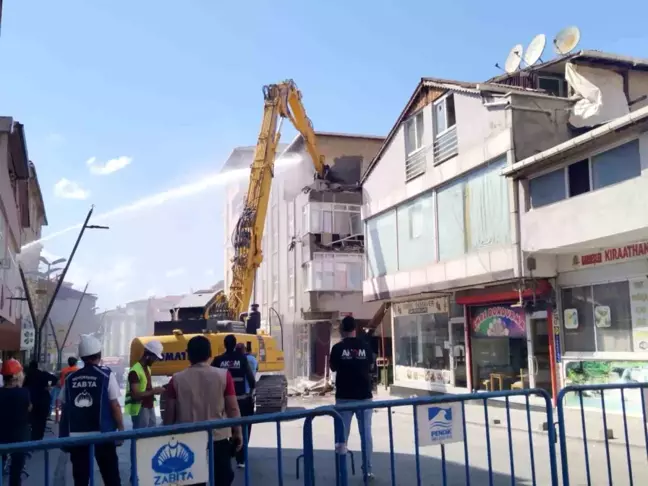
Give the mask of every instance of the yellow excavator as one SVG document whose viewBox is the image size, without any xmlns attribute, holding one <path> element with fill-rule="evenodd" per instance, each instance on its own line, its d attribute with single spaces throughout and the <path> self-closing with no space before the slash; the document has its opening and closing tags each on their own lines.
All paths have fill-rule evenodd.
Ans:
<svg viewBox="0 0 648 486">
<path fill-rule="evenodd" d="M 157 339 L 163 343 L 164 359 L 154 364 L 152 368 L 152 375 L 169 377 L 190 365 L 185 354 L 187 341 L 197 334 L 205 335 L 211 342 L 213 356 L 224 353 L 224 337 L 228 334 L 234 334 L 239 342 L 243 342 L 259 362 L 259 372 L 256 390 L 257 413 L 266 413 L 285 410 L 287 403 L 287 381 L 285 375 L 284 355 L 274 338 L 259 331 L 261 317 L 254 303 L 248 311 L 253 291 L 256 272 L 263 260 L 262 242 L 278 144 L 283 120 L 287 118 L 302 136 L 315 168 L 315 177 L 327 181 L 331 176 L 330 171 L 318 149 L 315 133 L 303 106 L 300 92 L 292 79 L 276 84 L 267 85 L 263 87 L 264 102 L 263 119 L 254 155 L 245 205 L 232 237 L 235 254 L 232 260 L 233 277 L 227 295 L 224 290 L 208 296 L 190 296 L 171 311 L 171 320 L 155 322 L 154 336 L 135 338 L 131 345 L 130 361 L 131 367 L 142 355 L 146 342 Z"/>
</svg>

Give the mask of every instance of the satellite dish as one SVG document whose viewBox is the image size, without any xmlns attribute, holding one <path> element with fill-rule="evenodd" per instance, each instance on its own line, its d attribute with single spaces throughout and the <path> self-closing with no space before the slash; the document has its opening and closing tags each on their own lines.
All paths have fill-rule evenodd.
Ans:
<svg viewBox="0 0 648 486">
<path fill-rule="evenodd" d="M 580 40 L 580 31 L 578 27 L 574 26 L 570 26 L 561 30 L 554 39 L 554 48 L 556 53 L 562 55 L 567 54 L 573 50 L 578 44 Z"/>
<path fill-rule="evenodd" d="M 519 67 L 522 61 L 523 45 L 519 44 L 513 47 L 509 53 L 506 60 L 504 68 L 507 73 L 512 73 L 516 71 Z"/>
<path fill-rule="evenodd" d="M 536 63 L 540 59 L 542 62 L 541 57 L 543 52 L 546 44 L 546 36 L 543 34 L 539 34 L 534 37 L 529 44 L 523 57 L 524 61 L 528 67 Z"/>
</svg>

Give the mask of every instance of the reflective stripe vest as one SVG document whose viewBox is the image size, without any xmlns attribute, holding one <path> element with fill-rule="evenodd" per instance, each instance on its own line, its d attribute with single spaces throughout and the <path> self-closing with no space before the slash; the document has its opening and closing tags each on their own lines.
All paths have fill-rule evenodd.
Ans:
<svg viewBox="0 0 648 486">
<path fill-rule="evenodd" d="M 245 355 L 239 352 L 227 352 L 214 358 L 212 365 L 214 367 L 228 370 L 233 378 L 237 397 L 239 398 L 243 398 L 247 396 L 246 389 L 246 374 L 249 364 Z"/>
<path fill-rule="evenodd" d="M 125 398 L 125 412 L 132 417 L 138 415 L 142 407 L 141 401 L 134 401 L 131 396 L 131 385 L 129 381 L 127 384 Z M 141 364 L 138 361 L 130 370 L 130 372 L 135 372 L 138 377 L 139 392 L 143 392 L 146 391 L 148 383 L 147 375 Z M 150 376 L 150 368 L 146 371 L 148 371 Z"/>
</svg>

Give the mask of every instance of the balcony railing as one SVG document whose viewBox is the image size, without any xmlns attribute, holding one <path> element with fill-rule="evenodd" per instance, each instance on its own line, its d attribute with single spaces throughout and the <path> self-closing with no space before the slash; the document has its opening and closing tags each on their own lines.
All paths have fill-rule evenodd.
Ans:
<svg viewBox="0 0 648 486">
<path fill-rule="evenodd" d="M 405 162 L 406 182 L 411 180 L 425 173 L 426 169 L 426 154 L 427 150 L 421 149 L 408 157 Z"/>
<path fill-rule="evenodd" d="M 458 154 L 458 141 L 457 137 L 456 126 L 454 126 L 436 137 L 433 147 L 434 149 L 434 164 L 439 164 Z"/>
</svg>

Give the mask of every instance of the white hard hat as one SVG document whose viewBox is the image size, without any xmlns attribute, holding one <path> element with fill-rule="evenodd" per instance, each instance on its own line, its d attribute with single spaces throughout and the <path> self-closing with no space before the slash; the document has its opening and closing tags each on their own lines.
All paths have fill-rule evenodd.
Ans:
<svg viewBox="0 0 648 486">
<path fill-rule="evenodd" d="M 85 334 L 80 336 L 79 351 L 79 356 L 82 358 L 96 355 L 100 353 L 102 347 L 101 343 L 94 335 Z"/>
<path fill-rule="evenodd" d="M 162 351 L 163 353 L 163 346 L 161 342 L 157 340 L 153 340 L 148 342 L 144 345 L 144 349 L 149 352 L 156 356 L 158 359 L 162 360 L 163 358 Z"/>
</svg>

